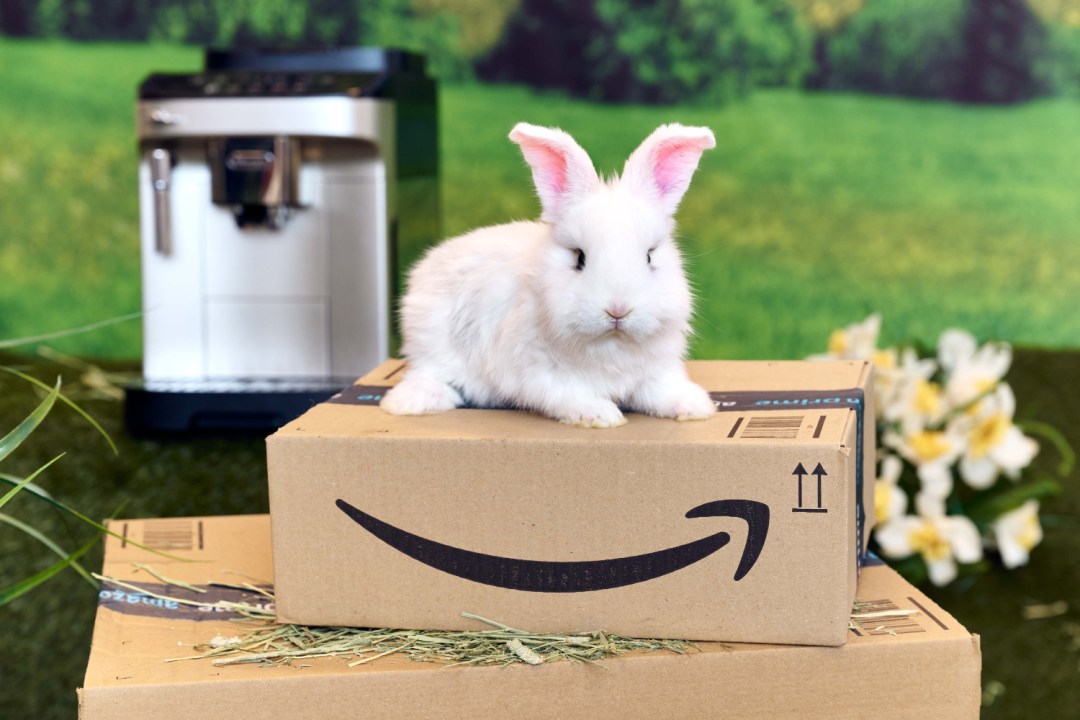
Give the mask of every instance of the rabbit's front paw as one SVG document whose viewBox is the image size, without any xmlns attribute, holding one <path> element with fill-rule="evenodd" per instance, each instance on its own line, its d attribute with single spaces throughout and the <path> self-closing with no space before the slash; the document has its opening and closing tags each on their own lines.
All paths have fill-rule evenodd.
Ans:
<svg viewBox="0 0 1080 720">
<path fill-rule="evenodd" d="M 704 420 L 713 416 L 717 410 L 713 401 L 705 390 L 689 382 L 686 387 L 677 395 L 668 411 L 665 415 L 679 421 L 694 420 Z"/>
<path fill-rule="evenodd" d="M 558 413 L 557 418 L 561 423 L 588 428 L 611 428 L 623 425 L 627 422 L 625 417 L 616 405 L 612 401 L 604 399 L 598 399 L 590 403 L 579 405 Z"/>
<path fill-rule="evenodd" d="M 713 416 L 716 411 L 715 405 L 708 393 L 699 386 L 685 379 L 680 379 L 667 383 L 658 383 L 642 388 L 641 394 L 634 398 L 631 404 L 635 410 L 659 417 L 675 419 L 679 421 L 692 420 L 704 420 Z"/>
<path fill-rule="evenodd" d="M 396 386 L 390 389 L 380 402 L 380 407 L 386 412 L 396 415 L 419 415 L 441 413 L 462 405 L 463 401 L 459 393 L 447 384 L 431 380 L 406 378 Z"/>
</svg>

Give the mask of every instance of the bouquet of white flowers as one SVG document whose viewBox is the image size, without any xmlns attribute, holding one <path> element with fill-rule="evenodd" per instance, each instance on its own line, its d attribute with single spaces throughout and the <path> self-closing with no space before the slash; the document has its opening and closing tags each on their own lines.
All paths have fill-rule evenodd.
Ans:
<svg viewBox="0 0 1080 720">
<path fill-rule="evenodd" d="M 864 359 L 873 361 L 876 370 L 875 403 L 878 432 L 878 477 L 875 488 L 876 527 L 873 534 L 874 548 L 916 582 L 928 576 L 935 585 L 947 585 L 958 576 L 958 562 L 966 569 L 985 569 L 984 549 L 995 550 L 1006 569 L 1027 564 L 1030 552 L 1043 538 L 1039 515 L 1039 500 L 1059 490 L 1056 481 L 1023 482 L 1021 473 L 1039 452 L 1039 444 L 1023 431 L 1044 433 L 1060 445 L 1060 434 L 1037 423 L 1015 423 L 1015 398 L 1010 385 L 1003 380 L 1012 360 L 1012 348 L 1003 342 L 979 345 L 970 333 L 952 328 L 941 334 L 935 357 L 921 357 L 913 347 L 877 348 L 881 316 L 875 315 L 831 334 L 827 353 L 813 359 Z"/>
</svg>

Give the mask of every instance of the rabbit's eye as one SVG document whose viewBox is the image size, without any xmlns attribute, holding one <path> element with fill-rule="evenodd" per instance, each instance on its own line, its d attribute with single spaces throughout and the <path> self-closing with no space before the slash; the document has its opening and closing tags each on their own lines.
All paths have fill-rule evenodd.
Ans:
<svg viewBox="0 0 1080 720">
<path fill-rule="evenodd" d="M 572 249 L 576 254 L 576 260 L 575 271 L 582 271 L 585 266 L 585 254 L 583 250 L 579 249 Z"/>
<path fill-rule="evenodd" d="M 653 252 L 654 252 L 656 248 L 652 248 L 647 252 L 646 261 L 647 259 L 647 264 L 651 265 L 651 256 Z"/>
</svg>

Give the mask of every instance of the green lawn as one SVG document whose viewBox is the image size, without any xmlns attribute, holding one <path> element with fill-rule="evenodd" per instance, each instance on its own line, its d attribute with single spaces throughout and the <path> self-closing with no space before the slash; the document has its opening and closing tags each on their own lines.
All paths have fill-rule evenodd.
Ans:
<svg viewBox="0 0 1080 720">
<path fill-rule="evenodd" d="M 750 100 L 719 109 L 602 106 L 512 87 L 448 86 L 442 91 L 443 223 L 446 233 L 538 214 L 529 174 L 506 134 L 517 120 L 560 125 L 578 138 L 604 173 L 618 170 L 626 156 L 658 123 L 708 124 L 717 133 L 718 147 L 706 156 L 680 211 L 680 229 L 699 298 L 697 357 L 794 358 L 822 349 L 830 329 L 877 311 L 884 313 L 886 340 L 934 339 L 943 328 L 954 325 L 1023 345 L 1080 347 L 1080 314 L 1069 310 L 1080 293 L 1080 205 L 1075 196 L 1080 183 L 1080 104 L 1070 101 L 1043 102 L 1012 108 L 974 108 L 866 96 L 759 91 Z M 196 49 L 146 45 L 98 45 L 0 40 L 0 215 L 0 338 L 36 334 L 121 315 L 139 309 L 138 233 L 133 110 L 136 83 L 151 70 L 194 70 L 202 62 Z M 137 321 L 60 343 L 63 350 L 98 356 L 137 358 L 141 347 Z"/>
</svg>

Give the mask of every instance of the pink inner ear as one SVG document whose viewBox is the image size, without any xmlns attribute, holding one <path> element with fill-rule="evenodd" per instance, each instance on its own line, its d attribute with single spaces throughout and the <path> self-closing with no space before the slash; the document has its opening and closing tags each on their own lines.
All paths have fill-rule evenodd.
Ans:
<svg viewBox="0 0 1080 720">
<path fill-rule="evenodd" d="M 521 144 L 534 173 L 538 188 L 554 195 L 562 194 L 567 189 L 567 161 L 565 153 L 541 142 L 531 142 Z"/>
<path fill-rule="evenodd" d="M 709 147 L 708 140 L 704 138 L 698 139 L 674 138 L 663 142 L 658 146 L 655 152 L 654 179 L 662 196 L 674 191 L 684 191 L 697 165 L 702 152 Z"/>
</svg>

